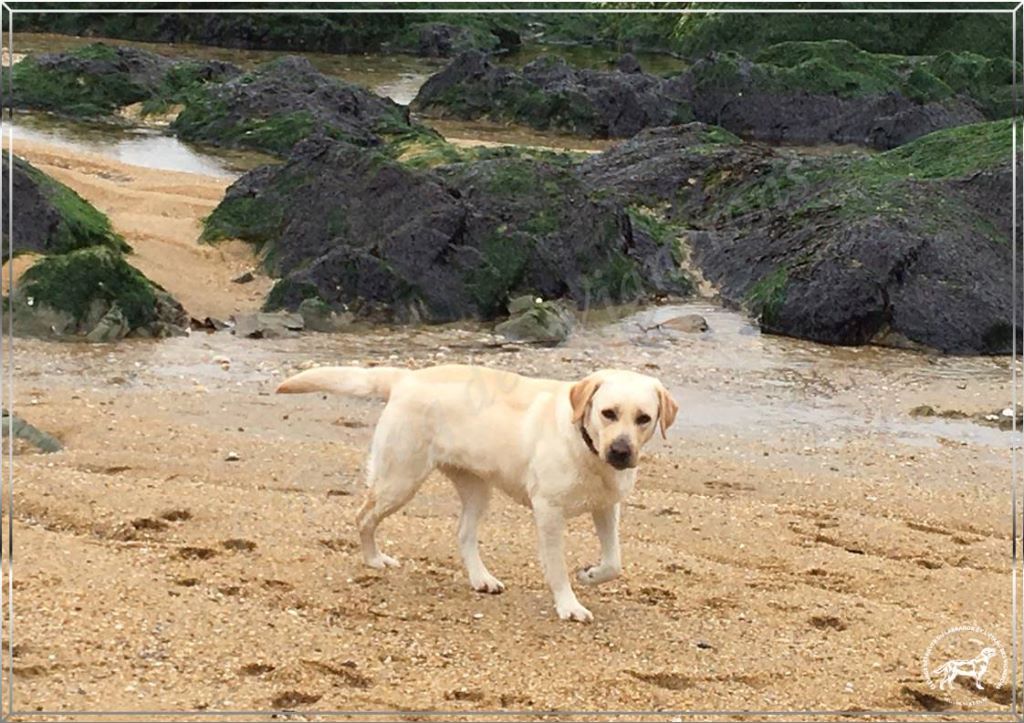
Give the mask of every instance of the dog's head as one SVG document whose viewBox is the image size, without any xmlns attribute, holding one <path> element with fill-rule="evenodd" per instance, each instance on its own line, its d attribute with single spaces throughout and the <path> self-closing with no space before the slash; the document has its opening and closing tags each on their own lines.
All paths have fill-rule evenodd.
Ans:
<svg viewBox="0 0 1024 723">
<path fill-rule="evenodd" d="M 664 438 L 667 429 L 674 422 L 679 406 L 658 379 L 649 376 L 618 370 L 603 370 L 590 375 L 572 386 L 570 392 L 573 420 L 589 436 L 599 457 L 614 468 L 621 470 L 638 466 L 640 449 L 652 438 L 657 426 Z"/>
</svg>

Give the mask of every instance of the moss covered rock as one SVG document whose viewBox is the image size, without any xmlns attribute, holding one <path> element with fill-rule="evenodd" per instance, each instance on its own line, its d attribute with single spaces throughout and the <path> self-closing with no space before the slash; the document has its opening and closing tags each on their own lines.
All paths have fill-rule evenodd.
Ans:
<svg viewBox="0 0 1024 723">
<path fill-rule="evenodd" d="M 1010 115 L 1013 71 L 1011 63 L 965 53 L 919 58 L 869 53 L 846 41 L 838 41 L 792 42 L 767 47 L 751 59 L 732 53 L 711 53 L 671 82 L 677 94 L 690 99 L 697 119 L 717 124 L 751 139 L 803 143 L 858 143 L 886 150 L 936 130 Z"/>
<path fill-rule="evenodd" d="M 120 253 L 107 247 L 88 247 L 60 255 L 43 257 L 24 273 L 10 302 L 14 317 L 15 333 L 64 338 L 82 336 L 91 341 L 115 341 L 126 335 L 157 337 L 183 333 L 190 321 L 179 303 L 128 263 Z"/>
<path fill-rule="evenodd" d="M 14 107 L 48 111 L 70 116 L 91 117 L 111 115 L 124 106 L 142 102 L 154 111 L 170 104 L 184 101 L 195 89 L 208 82 L 220 81 L 239 72 L 233 65 L 217 61 L 178 61 L 137 48 L 113 46 L 97 43 L 66 52 L 30 55 L 12 68 L 13 88 L 12 103 Z"/>
<path fill-rule="evenodd" d="M 12 178 L 12 225 L 15 230 L 15 253 L 61 254 L 88 246 L 104 246 L 119 251 L 126 251 L 130 248 L 120 235 L 114 232 L 108 218 L 66 186 L 48 176 L 17 156 L 13 157 L 13 167 L 9 167 L 9 157 L 5 152 L 0 163 L 0 171 L 5 179 Z M 9 244 L 9 230 L 5 225 L 3 239 L 3 257 L 6 261 Z"/>
<path fill-rule="evenodd" d="M 228 147 L 246 147 L 283 155 L 298 141 L 313 135 L 321 135 L 363 146 L 380 145 L 383 140 L 430 132 L 411 123 L 407 109 L 362 88 L 320 73 L 304 57 L 284 56 L 222 84 L 209 85 L 193 96 L 171 126 L 182 138 Z"/>
<path fill-rule="evenodd" d="M 846 40 L 778 43 L 749 58 L 733 52 L 711 53 L 675 77 L 663 78 L 639 72 L 577 70 L 556 58 L 541 58 L 518 71 L 495 63 L 481 53 L 465 53 L 425 83 L 412 106 L 425 114 L 466 119 L 483 117 L 526 124 L 540 129 L 553 128 L 589 137 L 630 137 L 642 129 L 697 120 L 712 123 L 752 139 L 800 143 L 854 143 L 887 149 L 939 129 L 1008 116 L 1012 109 L 1012 62 L 964 52 L 914 58 L 865 52 Z"/>
<path fill-rule="evenodd" d="M 521 72 L 495 63 L 482 53 L 471 52 L 461 55 L 425 83 L 412 103 L 413 109 L 428 115 L 466 119 L 485 117 L 495 120 L 520 122 L 540 129 L 557 129 L 590 137 L 629 137 L 645 127 L 685 122 L 693 118 L 687 101 L 671 93 L 659 78 L 641 73 L 614 71 L 579 70 L 571 67 L 561 58 L 545 56 L 525 66 Z"/>
<path fill-rule="evenodd" d="M 656 239 L 632 224 L 626 210 L 584 187 L 574 175 L 570 158 L 539 160 L 507 151 L 430 170 L 411 169 L 386 155 L 320 137 L 298 144 L 284 166 L 259 168 L 236 181 L 207 222 L 206 238 L 236 237 L 260 244 L 266 268 L 281 277 L 267 300 L 267 308 L 297 308 L 305 299 L 318 298 L 338 310 L 348 309 L 363 317 L 440 322 L 464 318 L 491 318 L 502 315 L 510 296 L 523 293 L 595 305 L 688 291 L 688 284 L 679 271 L 671 241 Z"/>
<path fill-rule="evenodd" d="M 672 48 L 691 58 L 701 57 L 710 52 L 734 51 L 749 55 L 775 44 L 790 41 L 816 41 L 836 39 L 851 42 L 870 52 L 911 56 L 934 55 L 949 51 L 968 51 L 992 57 L 1009 58 L 1012 52 L 1012 39 L 1007 31 L 1006 15 L 950 12 L 938 13 L 887 13 L 876 5 L 864 3 L 844 3 L 844 9 L 862 8 L 865 12 L 839 14 L 814 11 L 812 3 L 791 3 L 788 7 L 807 10 L 811 12 L 778 14 L 753 11 L 746 13 L 718 13 L 712 12 L 727 3 L 708 3 L 700 6 L 710 12 L 679 15 Z"/>
<path fill-rule="evenodd" d="M 1005 196 L 1011 185 L 1011 121 L 998 121 L 939 131 L 883 154 L 803 157 L 737 141 L 709 142 L 709 130 L 699 126 L 650 130 L 583 165 L 584 181 L 663 210 L 669 219 L 686 227 L 693 261 L 728 301 L 745 305 L 760 317 L 764 330 L 831 344 L 877 343 L 901 346 L 922 346 L 950 353 L 1007 353 L 1022 330 L 1010 328 L 1011 300 L 1005 290 L 1012 285 L 1011 221 Z"/>
<path fill-rule="evenodd" d="M 307 3 L 303 13 L 179 13 L 170 8 L 164 13 L 76 12 L 34 13 L 27 9 L 18 20 L 19 30 L 173 43 L 189 43 L 248 49 L 336 53 L 407 52 L 435 57 L 451 43 L 451 50 L 472 47 L 488 50 L 516 47 L 520 42 L 520 32 L 526 23 L 520 14 L 489 15 L 430 13 L 316 13 L 323 3 Z M 440 39 L 422 38 L 424 28 L 453 27 L 454 33 L 444 32 Z"/>
</svg>

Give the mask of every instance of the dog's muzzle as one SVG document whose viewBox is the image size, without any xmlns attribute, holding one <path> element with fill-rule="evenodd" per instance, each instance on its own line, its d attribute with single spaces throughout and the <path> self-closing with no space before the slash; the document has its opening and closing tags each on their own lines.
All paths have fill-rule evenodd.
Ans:
<svg viewBox="0 0 1024 723">
<path fill-rule="evenodd" d="M 606 457 L 606 462 L 616 469 L 622 470 L 635 467 L 637 463 L 633 450 L 627 439 L 620 437 L 613 441 L 608 450 Z"/>
</svg>

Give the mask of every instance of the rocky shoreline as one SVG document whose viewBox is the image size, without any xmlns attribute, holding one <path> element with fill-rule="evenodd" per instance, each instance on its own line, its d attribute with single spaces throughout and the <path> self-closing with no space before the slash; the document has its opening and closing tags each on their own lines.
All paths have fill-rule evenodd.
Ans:
<svg viewBox="0 0 1024 723">
<path fill-rule="evenodd" d="M 465 52 L 424 84 L 411 107 L 423 115 L 466 120 L 480 118 L 525 124 L 538 129 L 554 128 L 577 135 L 596 138 L 628 138 L 646 128 L 696 121 L 717 125 L 751 140 L 805 144 L 852 143 L 887 150 L 936 130 L 1010 116 L 1013 70 L 1011 62 L 964 53 L 947 53 L 933 57 L 907 58 L 870 54 L 845 41 L 787 42 L 764 49 L 753 59 L 730 53 L 709 53 L 680 74 L 665 78 L 643 73 L 634 59 L 624 55 L 615 71 L 576 69 L 554 55 L 543 57 L 516 71 L 479 52 Z"/>
<path fill-rule="evenodd" d="M 330 314 L 399 323 L 502 318 L 515 296 L 563 301 L 579 309 L 686 295 L 696 288 L 688 268 L 713 284 L 724 301 L 747 308 L 767 331 L 837 345 L 879 344 L 962 354 L 1005 354 L 1021 331 L 1009 326 L 1010 229 L 993 194 L 1009 179 L 1009 121 L 970 122 L 1001 111 L 1000 87 L 974 86 L 973 96 L 955 93 L 944 80 L 1002 76 L 997 61 L 949 54 L 902 64 L 837 42 L 780 44 L 761 52 L 760 66 L 732 56 L 711 56 L 677 76 L 661 80 L 645 74 L 626 57 L 616 71 L 585 71 L 543 57 L 518 72 L 478 54 L 464 54 L 424 85 L 414 109 L 456 88 L 477 107 L 572 121 L 579 131 L 633 136 L 592 158 L 518 148 L 462 149 L 449 144 L 400 105 L 317 71 L 304 58 L 284 57 L 245 73 L 231 66 L 182 64 L 149 53 L 95 45 L 27 66 L 32 74 L 51 66 L 64 83 L 69 65 L 87 78 L 82 102 L 106 109 L 117 82 L 150 89 L 142 105 L 182 101 L 171 131 L 215 145 L 261 149 L 283 159 L 243 175 L 207 219 L 201 240 L 241 239 L 254 245 L 265 272 L 278 279 L 263 308 L 294 310 L 312 299 Z M 793 86 L 818 81 L 820 93 L 794 95 L 807 113 L 779 108 L 812 135 L 843 121 L 835 103 L 856 103 L 860 143 L 898 147 L 885 153 L 807 156 L 774 150 L 711 124 L 679 122 L 716 106 L 715 93 L 746 98 L 741 106 L 770 126 L 772 113 L 759 111 Z M 838 94 L 833 70 L 820 77 L 807 74 L 822 59 L 853 69 L 845 77 L 856 85 Z M 907 95 L 883 93 L 887 71 Z M 552 307 L 543 313 L 557 329 L 564 314 Z M 929 96 L 910 100 L 910 88 L 931 88 Z M 742 89 L 771 88 L 777 95 L 761 97 Z M 792 141 L 791 131 L 776 124 L 775 134 Z M 193 78 L 187 85 L 169 82 L 171 76 Z M 110 73 L 94 88 L 98 68 Z M 833 111 L 810 112 L 808 102 Z"/>
</svg>

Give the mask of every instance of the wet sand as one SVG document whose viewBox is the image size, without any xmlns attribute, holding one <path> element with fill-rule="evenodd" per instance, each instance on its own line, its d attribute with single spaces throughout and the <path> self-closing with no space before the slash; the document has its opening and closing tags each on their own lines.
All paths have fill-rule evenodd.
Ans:
<svg viewBox="0 0 1024 723">
<path fill-rule="evenodd" d="M 518 350 L 488 348 L 481 330 L 450 328 L 255 341 L 219 334 L 99 348 L 16 341 L 16 409 L 30 421 L 62 438 L 68 450 L 50 457 L 24 450 L 15 457 L 15 700 L 17 709 L 226 710 L 509 709 L 608 710 L 925 710 L 942 704 L 921 679 L 920 660 L 931 640 L 952 626 L 976 623 L 1009 645 L 1010 557 L 1009 435 L 963 422 L 915 422 L 905 411 L 918 403 L 986 410 L 1002 404 L 1008 389 L 1005 361 L 935 359 L 871 349 L 856 354 L 749 335 L 712 314 L 712 339 L 686 336 L 657 343 L 631 337 L 631 322 L 579 332 L 564 349 Z M 352 522 L 362 489 L 362 460 L 380 405 L 318 396 L 279 398 L 269 394 L 281 377 L 308 360 L 331 363 L 384 361 L 415 366 L 446 361 L 468 361 L 572 379 L 601 364 L 641 369 L 664 378 L 683 405 L 680 422 L 648 455 L 622 521 L 626 574 L 614 583 L 578 592 L 597 620 L 590 626 L 558 622 L 538 566 L 529 512 L 498 498 L 483 531 L 484 558 L 509 589 L 498 597 L 469 591 L 454 545 L 457 498 L 444 479 L 431 479 L 410 506 L 382 525 L 381 540 L 404 567 L 382 573 L 360 565 Z M 567 556 L 573 568 L 593 561 L 598 547 L 587 519 L 571 524 Z M 1002 708 L 1010 696 L 1007 688 L 987 688 L 978 710 Z"/>
</svg>

